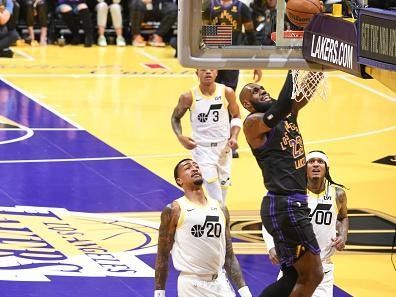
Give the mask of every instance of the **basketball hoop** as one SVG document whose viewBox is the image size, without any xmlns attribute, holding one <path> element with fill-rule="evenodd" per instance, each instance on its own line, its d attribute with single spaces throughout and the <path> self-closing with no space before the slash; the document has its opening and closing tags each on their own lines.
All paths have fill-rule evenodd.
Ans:
<svg viewBox="0 0 396 297">
<path fill-rule="evenodd" d="M 324 100 L 327 99 L 327 88 L 328 90 L 327 78 L 323 72 L 314 72 L 305 70 L 297 69 L 292 69 L 293 83 L 293 88 L 292 99 L 298 102 L 305 100 L 311 100 L 315 97 L 319 97 Z M 302 39 L 304 35 L 304 31 L 293 31 L 283 31 L 283 39 Z M 276 32 L 271 32 L 271 38 L 275 43 L 277 35 Z"/>
<path fill-rule="evenodd" d="M 326 75 L 322 72 L 316 72 L 297 69 L 292 69 L 293 82 L 293 86 L 292 99 L 298 102 L 305 100 L 311 100 L 316 97 L 319 97 L 324 100 L 327 99 L 327 93 L 328 85 Z"/>
</svg>

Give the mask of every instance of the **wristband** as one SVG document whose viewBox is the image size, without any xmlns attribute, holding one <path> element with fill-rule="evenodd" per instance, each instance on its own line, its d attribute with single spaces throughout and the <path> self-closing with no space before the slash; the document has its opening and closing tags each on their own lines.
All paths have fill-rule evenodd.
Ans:
<svg viewBox="0 0 396 297">
<path fill-rule="evenodd" d="M 165 297 L 165 290 L 155 290 L 154 293 L 154 297 Z"/>
<path fill-rule="evenodd" d="M 239 118 L 232 118 L 230 122 L 230 124 L 231 128 L 235 126 L 239 127 L 240 128 L 242 127 L 242 123 L 243 124 L 241 119 Z"/>
<path fill-rule="evenodd" d="M 238 290 L 239 295 L 242 297 L 252 297 L 252 295 L 248 286 L 244 286 L 239 289 Z"/>
</svg>

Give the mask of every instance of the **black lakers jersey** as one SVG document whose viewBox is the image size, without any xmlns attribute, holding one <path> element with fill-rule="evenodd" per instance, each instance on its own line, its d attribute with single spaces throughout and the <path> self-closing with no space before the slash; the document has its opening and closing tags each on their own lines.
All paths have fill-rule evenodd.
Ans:
<svg viewBox="0 0 396 297">
<path fill-rule="evenodd" d="M 276 194 L 302 193 L 306 193 L 307 184 L 306 169 L 306 162 L 303 141 L 297 123 L 297 119 L 296 115 L 290 114 L 270 131 L 267 135 L 267 140 L 263 146 L 252 150 L 253 153 L 262 171 L 265 186 L 267 190 Z"/>
<path fill-rule="evenodd" d="M 249 8 L 245 4 L 238 0 L 233 0 L 231 4 L 226 5 L 222 5 L 221 0 L 210 0 L 210 6 L 205 9 L 207 10 L 203 12 L 203 19 L 209 20 L 209 24 L 214 25 L 232 25 L 232 29 L 233 35 L 232 37 L 234 45 L 238 45 L 243 42 L 242 29 L 243 24 L 247 22 L 252 22 L 251 14 Z"/>
</svg>

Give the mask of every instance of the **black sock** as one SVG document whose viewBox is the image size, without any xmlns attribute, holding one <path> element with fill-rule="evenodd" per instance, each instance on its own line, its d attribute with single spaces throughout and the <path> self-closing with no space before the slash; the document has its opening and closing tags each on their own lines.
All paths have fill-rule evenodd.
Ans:
<svg viewBox="0 0 396 297">
<path fill-rule="evenodd" d="M 283 270 L 283 276 L 278 280 L 274 283 L 265 288 L 259 296 L 260 297 L 289 297 L 291 292 L 293 288 L 296 283 L 298 275 L 297 272 L 294 267 L 289 267 L 284 269 Z"/>
</svg>

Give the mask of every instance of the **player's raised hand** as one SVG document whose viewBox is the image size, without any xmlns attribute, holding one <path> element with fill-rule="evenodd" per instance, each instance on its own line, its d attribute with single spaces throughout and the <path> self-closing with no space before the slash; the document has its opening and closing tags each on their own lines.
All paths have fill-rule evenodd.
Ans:
<svg viewBox="0 0 396 297">
<path fill-rule="evenodd" d="M 259 82 L 261 80 L 262 76 L 262 71 L 259 69 L 255 69 L 253 75 L 253 79 L 255 83 Z"/>
<path fill-rule="evenodd" d="M 181 136 L 178 137 L 179 142 L 187 149 L 189 150 L 194 149 L 197 145 L 194 139 L 191 138 L 186 136 L 181 135 Z"/>
</svg>

